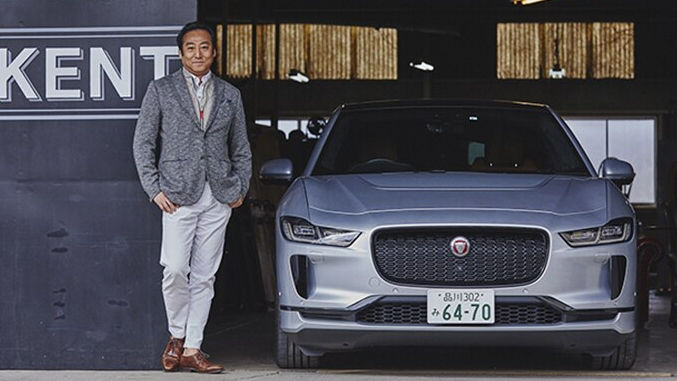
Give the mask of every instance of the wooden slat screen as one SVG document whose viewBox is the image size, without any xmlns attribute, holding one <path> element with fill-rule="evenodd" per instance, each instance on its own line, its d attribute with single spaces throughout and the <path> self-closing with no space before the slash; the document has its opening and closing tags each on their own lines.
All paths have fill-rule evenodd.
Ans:
<svg viewBox="0 0 677 381">
<path fill-rule="evenodd" d="M 397 79 L 397 30 L 390 28 L 379 28 L 325 25 L 280 24 L 280 55 L 279 70 L 281 79 L 287 79 L 286 75 L 290 69 L 296 69 L 306 73 L 312 79 Z M 233 78 L 251 77 L 251 25 L 239 24 L 227 26 L 227 56 L 226 75 Z M 274 79 L 275 24 L 257 25 L 257 74 L 260 79 Z"/>
<path fill-rule="evenodd" d="M 549 70 L 553 67 L 555 60 L 555 39 L 557 38 L 559 46 L 559 62 L 561 67 L 565 69 L 567 78 L 581 79 L 588 78 L 618 78 L 629 79 L 634 78 L 634 28 L 632 23 L 498 23 L 497 27 L 497 79 L 531 79 L 548 78 Z"/>
<path fill-rule="evenodd" d="M 216 33 L 217 37 L 217 53 L 216 60 L 217 74 L 220 75 L 223 73 L 223 69 L 221 53 L 223 49 L 223 26 L 219 24 L 220 25 L 217 25 Z"/>
<path fill-rule="evenodd" d="M 306 31 L 306 25 L 300 24 L 280 24 L 280 44 L 279 75 L 281 79 L 286 79 L 286 76 L 290 69 L 295 69 L 307 74 L 306 59 L 308 38 Z"/>
<path fill-rule="evenodd" d="M 538 30 L 538 24 L 533 23 L 527 24 L 503 23 L 499 23 L 497 27 L 497 78 L 502 79 L 516 78 L 519 79 L 531 79 L 538 78 L 539 73 L 540 45 L 540 36 Z"/>
<path fill-rule="evenodd" d="M 226 42 L 227 48 L 226 75 L 230 77 L 237 78 L 248 77 L 251 73 L 252 35 L 252 29 L 251 25 L 241 24 L 243 25 L 228 25 L 227 30 L 227 38 Z"/>
<path fill-rule="evenodd" d="M 351 72 L 351 56 L 350 52 L 351 42 L 350 27 L 343 26 L 323 25 L 310 25 L 309 61 L 308 74 L 311 79 L 349 79 Z"/>
<path fill-rule="evenodd" d="M 592 74 L 593 78 L 621 78 L 630 79 L 634 78 L 634 23 L 592 23 L 592 49 L 593 53 L 592 68 Z"/>
<path fill-rule="evenodd" d="M 257 25 L 257 72 L 260 78 L 265 79 L 275 79 L 274 69 L 275 61 L 274 62 L 275 52 L 275 25 Z"/>
<path fill-rule="evenodd" d="M 565 68 L 566 72 L 566 78 L 571 78 L 582 79 L 586 78 L 587 41 L 586 36 L 586 23 L 546 23 L 543 25 L 544 59 L 544 63 L 541 74 L 541 78 L 547 78 L 549 71 L 553 66 L 555 61 L 555 39 L 557 38 L 559 42 L 559 62 L 561 67 Z"/>
<path fill-rule="evenodd" d="M 374 29 L 376 28 L 353 27 L 352 30 L 355 40 L 354 44 L 355 48 L 354 78 L 359 79 L 397 79 L 397 34 L 395 29 L 388 28 Z"/>
</svg>

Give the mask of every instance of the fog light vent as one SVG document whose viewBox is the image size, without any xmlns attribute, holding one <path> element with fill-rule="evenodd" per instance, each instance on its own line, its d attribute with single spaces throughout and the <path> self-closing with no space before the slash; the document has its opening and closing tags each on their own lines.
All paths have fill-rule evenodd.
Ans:
<svg viewBox="0 0 677 381">
<path fill-rule="evenodd" d="M 612 256 L 609 262 L 610 266 L 611 300 L 616 299 L 620 294 L 622 290 L 625 277 L 627 264 L 625 256 Z"/>
<path fill-rule="evenodd" d="M 295 255 L 290 258 L 290 262 L 293 279 L 296 290 L 299 296 L 307 300 L 309 293 L 308 291 L 309 287 L 309 281 L 308 283 L 310 268 L 310 262 L 307 256 L 303 255 Z"/>
</svg>

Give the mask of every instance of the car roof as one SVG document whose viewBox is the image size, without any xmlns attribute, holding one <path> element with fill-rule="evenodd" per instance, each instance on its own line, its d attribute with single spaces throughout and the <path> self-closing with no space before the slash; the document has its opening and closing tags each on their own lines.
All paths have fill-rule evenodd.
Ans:
<svg viewBox="0 0 677 381">
<path fill-rule="evenodd" d="M 371 101 L 356 103 L 343 104 L 339 109 L 348 111 L 349 110 L 384 109 L 417 107 L 436 106 L 441 106 L 480 107 L 489 107 L 523 109 L 547 109 L 548 105 L 536 103 L 500 100 L 484 100 L 462 99 L 407 99 L 405 100 L 387 100 Z"/>
</svg>

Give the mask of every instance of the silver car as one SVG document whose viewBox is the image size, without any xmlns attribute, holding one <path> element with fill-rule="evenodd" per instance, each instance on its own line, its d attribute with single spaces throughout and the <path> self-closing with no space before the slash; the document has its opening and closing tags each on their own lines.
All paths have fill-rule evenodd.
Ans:
<svg viewBox="0 0 677 381">
<path fill-rule="evenodd" d="M 611 157 L 602 162 L 598 175 L 577 140 L 561 118 L 546 105 L 495 101 L 425 101 L 375 102 L 340 106 L 328 121 L 303 173 L 291 183 L 276 212 L 278 305 L 276 362 L 283 368 L 315 367 L 323 353 L 383 346 L 467 346 L 538 347 L 584 354 L 593 366 L 603 369 L 630 369 L 636 353 L 635 314 L 636 218 L 624 192 L 635 176 L 630 164 Z M 279 159 L 267 162 L 260 171 L 263 181 L 292 181 L 292 161 Z"/>
</svg>

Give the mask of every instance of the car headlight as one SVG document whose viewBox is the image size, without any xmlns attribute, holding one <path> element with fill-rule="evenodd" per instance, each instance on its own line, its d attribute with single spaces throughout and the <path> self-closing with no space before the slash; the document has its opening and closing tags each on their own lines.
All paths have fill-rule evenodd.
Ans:
<svg viewBox="0 0 677 381">
<path fill-rule="evenodd" d="M 281 220 L 281 227 L 285 238 L 291 241 L 302 242 L 314 244 L 327 245 L 345 247 L 351 245 L 360 234 L 360 232 L 323 227 L 316 226 L 305 220 L 300 218 L 290 217 L 283 217 Z"/>
<path fill-rule="evenodd" d="M 621 219 L 612 221 L 601 227 L 571 231 L 560 233 L 562 237 L 569 245 L 574 247 L 606 244 L 622 242 L 628 241 L 632 236 L 632 219 Z"/>
</svg>

